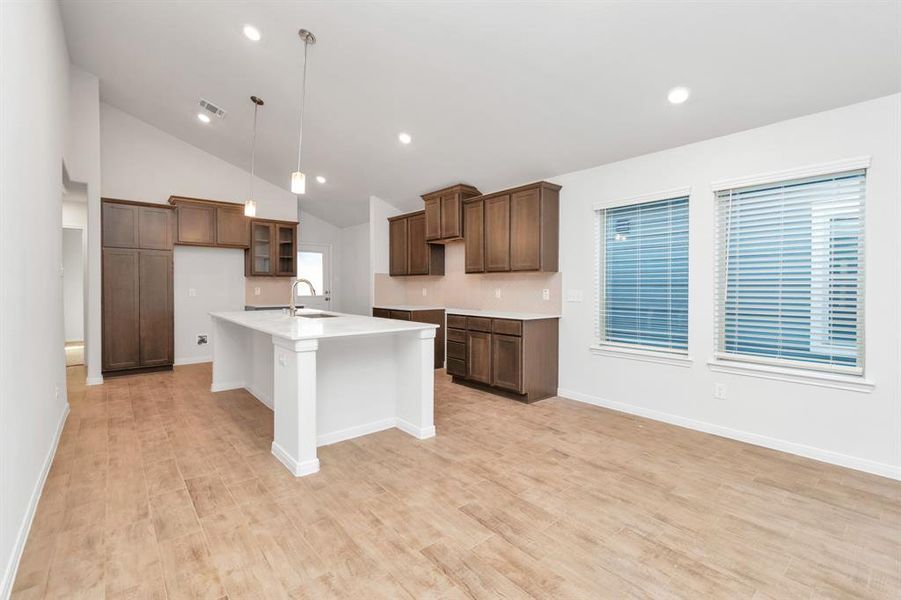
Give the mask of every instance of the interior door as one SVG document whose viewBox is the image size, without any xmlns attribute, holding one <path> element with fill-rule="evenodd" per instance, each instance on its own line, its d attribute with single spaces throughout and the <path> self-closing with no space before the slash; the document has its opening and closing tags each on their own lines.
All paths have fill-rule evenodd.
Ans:
<svg viewBox="0 0 901 600">
<path fill-rule="evenodd" d="M 331 310 L 333 301 L 331 293 L 331 246 L 327 244 L 300 243 L 297 258 L 297 277 L 309 280 L 312 284 L 315 294 L 307 284 L 301 283 L 296 286 L 296 294 L 295 301 L 298 306 L 323 310 Z"/>
</svg>

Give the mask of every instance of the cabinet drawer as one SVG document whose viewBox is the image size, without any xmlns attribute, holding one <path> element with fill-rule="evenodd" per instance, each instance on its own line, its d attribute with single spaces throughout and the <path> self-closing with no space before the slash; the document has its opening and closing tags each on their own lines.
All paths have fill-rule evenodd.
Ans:
<svg viewBox="0 0 901 600">
<path fill-rule="evenodd" d="M 467 317 L 467 329 L 475 331 L 491 332 L 491 318 L 475 317 Z"/>
<path fill-rule="evenodd" d="M 382 318 L 391 318 L 391 311 L 387 309 L 377 308 L 372 308 L 373 317 Z"/>
<path fill-rule="evenodd" d="M 465 342 L 466 336 L 464 330 L 458 329 L 447 329 L 447 340 L 457 342 Z"/>
<path fill-rule="evenodd" d="M 411 320 L 411 313 L 407 311 L 400 311 L 390 310 L 390 318 L 397 320 Z"/>
<path fill-rule="evenodd" d="M 465 360 L 456 359 L 448 358 L 446 362 L 446 369 L 448 374 L 464 377 L 466 376 L 466 369 Z"/>
<path fill-rule="evenodd" d="M 466 317 L 457 315 L 447 315 L 447 327 L 450 328 L 462 329 L 466 329 Z"/>
<path fill-rule="evenodd" d="M 447 356 L 454 359 L 465 360 L 466 354 L 466 347 L 464 342 L 447 341 Z"/>
<path fill-rule="evenodd" d="M 499 319 L 493 319 L 492 327 L 493 332 L 501 334 L 518 336 L 522 336 L 522 322 L 517 320 Z"/>
</svg>

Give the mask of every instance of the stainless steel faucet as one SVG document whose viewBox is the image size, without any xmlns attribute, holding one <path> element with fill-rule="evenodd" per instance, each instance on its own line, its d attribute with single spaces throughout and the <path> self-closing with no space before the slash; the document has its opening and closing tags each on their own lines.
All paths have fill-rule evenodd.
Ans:
<svg viewBox="0 0 901 600">
<path fill-rule="evenodd" d="M 312 296 L 317 295 L 313 284 L 308 280 L 303 278 L 299 278 L 292 284 L 291 291 L 291 296 L 288 311 L 289 316 L 295 317 L 297 313 L 297 308 L 295 302 L 296 287 L 298 283 L 305 283 L 309 288 Z"/>
</svg>

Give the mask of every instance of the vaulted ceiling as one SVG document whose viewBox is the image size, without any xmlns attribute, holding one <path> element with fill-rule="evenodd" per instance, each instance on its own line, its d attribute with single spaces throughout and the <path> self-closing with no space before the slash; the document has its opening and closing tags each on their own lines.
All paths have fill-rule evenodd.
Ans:
<svg viewBox="0 0 901 600">
<path fill-rule="evenodd" d="M 325 186 L 309 180 L 303 209 L 343 227 L 368 220 L 368 196 L 374 194 L 411 209 L 421 207 L 418 194 L 461 181 L 489 191 L 893 93 L 901 90 L 901 31 L 898 1 L 775 2 L 409 2 L 172 2 L 67 0 L 61 4 L 72 62 L 99 76 L 102 100 L 235 165 L 248 169 L 253 93 L 265 99 L 258 134 L 257 173 L 287 190 L 296 159 L 302 48 L 297 29 L 313 30 L 319 40 L 310 53 L 303 164 L 307 176 L 325 175 Z M 195 119 L 201 96 L 228 109 L 228 117 L 205 126 Z M 687 85 L 693 94 L 686 104 L 675 106 L 666 101 L 668 88 Z M 250 22 L 263 33 L 259 43 L 245 39 L 241 28 Z M 414 136 L 408 147 L 397 142 L 401 130 Z"/>
</svg>

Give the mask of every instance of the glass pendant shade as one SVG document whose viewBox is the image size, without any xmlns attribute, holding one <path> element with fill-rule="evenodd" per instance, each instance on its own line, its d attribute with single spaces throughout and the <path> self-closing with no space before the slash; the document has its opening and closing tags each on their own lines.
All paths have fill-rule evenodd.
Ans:
<svg viewBox="0 0 901 600">
<path fill-rule="evenodd" d="M 305 174 L 299 171 L 292 172 L 291 185 L 291 192 L 295 194 L 305 194 Z"/>
<path fill-rule="evenodd" d="M 256 214 L 256 204 L 254 200 L 251 199 L 244 202 L 244 215 L 250 217 L 254 217 Z"/>
</svg>

